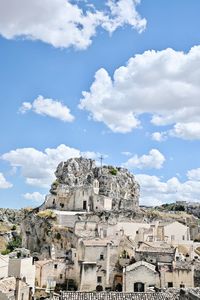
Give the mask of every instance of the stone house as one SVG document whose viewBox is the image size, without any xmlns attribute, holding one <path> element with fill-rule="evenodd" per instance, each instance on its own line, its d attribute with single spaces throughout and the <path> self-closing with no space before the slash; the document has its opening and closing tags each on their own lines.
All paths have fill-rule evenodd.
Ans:
<svg viewBox="0 0 200 300">
<path fill-rule="evenodd" d="M 9 255 L 1 255 L 0 253 L 0 278 L 3 278 L 8 277 L 8 267 L 9 259 Z"/>
<path fill-rule="evenodd" d="M 123 272 L 123 292 L 145 292 L 152 288 L 156 287 L 158 288 L 160 287 L 160 283 L 159 274 L 156 270 L 156 269 L 155 265 L 149 263 L 144 261 L 139 261 L 137 262 L 132 264 L 126 267 L 124 267 Z"/>
<path fill-rule="evenodd" d="M 0 282 L 0 300 L 29 300 L 31 297 L 32 293 L 30 288 L 23 280 L 17 279 L 14 277 L 6 277 L 8 278 L 1 279 Z"/>
<path fill-rule="evenodd" d="M 66 283 L 66 278 L 71 278 L 72 275 L 74 270 L 68 266 L 65 260 L 61 260 L 55 259 L 56 260 L 51 259 L 49 260 L 38 261 L 35 263 L 36 269 L 36 285 L 43 288 L 47 286 L 47 282 L 50 276 L 52 278 L 56 281 L 57 284 L 62 284 Z M 71 269 L 71 273 L 70 275 L 70 271 Z"/>
<path fill-rule="evenodd" d="M 118 240 L 112 241 L 109 239 L 101 239 L 98 238 L 90 240 L 84 240 L 80 241 L 79 246 L 78 257 L 80 264 L 80 276 L 81 280 L 79 284 L 81 291 L 85 291 L 104 290 L 113 288 L 113 285 L 115 285 L 115 278 L 118 273 L 117 269 L 115 269 L 118 258 L 118 248 L 119 242 Z"/>
<path fill-rule="evenodd" d="M 157 266 L 144 261 L 139 261 L 135 263 L 124 268 L 123 273 L 123 292 L 145 292 L 153 288 L 194 288 L 194 267 L 188 264 L 178 262 L 174 262 L 171 264 L 162 263 L 158 263 Z"/>
<path fill-rule="evenodd" d="M 160 277 L 161 285 L 162 288 L 171 288 L 169 287 L 178 288 L 190 288 L 194 287 L 194 267 L 191 263 L 185 262 L 175 261 L 171 264 L 173 265 L 162 264 L 158 264 L 158 269 L 160 273 Z"/>
<path fill-rule="evenodd" d="M 34 293 L 35 287 L 35 267 L 33 258 L 29 256 L 29 251 L 24 251 L 20 249 L 18 251 L 14 252 L 11 253 L 9 257 L 8 272 L 8 276 L 13 276 L 16 278 L 22 278 L 27 285 L 32 288 L 33 293 Z"/>
<path fill-rule="evenodd" d="M 135 249 L 135 257 L 136 261 L 138 261 L 143 260 L 153 264 L 161 263 L 170 264 L 175 260 L 175 256 L 176 250 L 174 247 L 170 247 L 168 244 L 164 243 L 157 242 L 154 243 L 140 242 L 138 248 Z"/>
<path fill-rule="evenodd" d="M 173 243 L 180 244 L 185 242 L 183 241 L 190 241 L 190 232 L 189 227 L 179 222 L 176 221 L 171 223 L 162 225 L 161 223 L 159 226 L 158 231 L 158 235 L 160 235 L 162 241 L 164 238 L 167 242 L 173 244 Z M 162 230 L 163 227 L 163 232 Z"/>
</svg>

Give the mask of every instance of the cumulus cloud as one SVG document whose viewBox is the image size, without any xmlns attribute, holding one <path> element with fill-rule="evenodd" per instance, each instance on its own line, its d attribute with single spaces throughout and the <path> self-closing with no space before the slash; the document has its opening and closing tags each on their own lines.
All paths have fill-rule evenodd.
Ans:
<svg viewBox="0 0 200 300">
<path fill-rule="evenodd" d="M 22 175 L 25 179 L 26 183 L 30 185 L 39 187 L 48 188 L 53 181 L 54 181 L 55 177 L 54 173 L 58 164 L 62 161 L 66 161 L 68 159 L 72 157 L 77 157 L 84 156 L 86 152 L 81 152 L 80 150 L 66 146 L 63 143 L 56 148 L 47 148 L 43 151 L 40 151 L 34 148 L 20 148 L 9 152 L 2 155 L 1 159 L 8 161 L 12 167 L 16 167 L 20 169 Z M 87 152 L 87 157 L 95 157 L 95 152 Z"/>
<path fill-rule="evenodd" d="M 176 201 L 199 202 L 200 198 L 200 169 L 196 169 L 188 171 L 187 176 L 188 179 L 184 182 L 179 181 L 178 177 L 173 177 L 166 181 L 162 181 L 159 177 L 155 176 L 151 176 L 146 174 L 141 174 L 135 175 L 138 182 L 139 182 L 141 189 L 141 195 L 140 204 L 153 206 L 158 205 L 165 203 L 176 202 Z M 199 174 L 199 177 L 195 177 L 195 174 Z"/>
<path fill-rule="evenodd" d="M 44 201 L 45 197 L 45 195 L 38 192 L 34 192 L 32 193 L 25 193 L 23 196 L 25 199 L 30 200 L 34 202 L 41 203 Z"/>
<path fill-rule="evenodd" d="M 164 161 L 165 163 L 165 158 L 163 154 L 158 150 L 156 149 L 151 149 L 147 155 L 143 155 L 139 157 L 138 155 L 135 155 L 129 159 L 128 160 L 128 161 L 123 164 L 123 166 L 129 169 L 133 169 L 135 168 L 142 169 L 146 168 L 149 169 L 153 168 L 158 169 L 162 168 Z"/>
<path fill-rule="evenodd" d="M 12 187 L 13 185 L 7 181 L 2 173 L 0 173 L 0 189 L 7 189 Z"/>
<path fill-rule="evenodd" d="M 169 131 L 169 135 L 176 137 L 178 137 L 187 140 L 193 140 L 200 139 L 200 122 L 190 122 L 186 123 L 178 123 L 174 125 L 173 129 Z"/>
<path fill-rule="evenodd" d="M 96 29 L 100 26 L 111 33 L 119 27 L 126 25 L 129 25 L 141 33 L 146 28 L 146 20 L 140 17 L 139 13 L 136 10 L 136 5 L 140 3 L 140 0 L 118 0 L 120 1 L 111 0 L 105 1 L 105 8 L 101 11 L 96 10 L 94 5 L 85 5 L 85 7 L 80 7 L 80 3 L 78 0 L 73 3 L 69 0 L 28 0 L 20 0 L 16 1 L 10 0 L 0 0 L 0 33 L 3 37 L 8 39 L 21 38 L 25 38 L 31 40 L 39 40 L 52 45 L 55 47 L 68 47 L 72 46 L 78 49 L 85 49 L 91 44 L 92 40 L 96 33 Z M 85 4 L 82 1 L 82 6 Z"/>
<path fill-rule="evenodd" d="M 67 106 L 56 100 L 45 98 L 44 97 L 40 95 L 31 103 L 29 102 L 23 102 L 22 105 L 19 110 L 22 114 L 26 113 L 26 112 L 31 110 L 37 114 L 38 114 L 51 117 L 56 118 L 64 122 L 71 122 L 74 120 L 74 116 L 71 114 L 69 109 Z"/>
<path fill-rule="evenodd" d="M 152 132 L 151 138 L 152 136 L 152 140 L 159 142 L 165 141 L 167 139 L 168 133 L 166 132 L 154 132 L 153 134 Z"/>
<path fill-rule="evenodd" d="M 149 113 L 152 117 L 151 121 L 154 126 L 164 126 L 168 125 L 172 126 L 172 131 L 167 133 L 180 138 L 189 139 L 200 139 L 200 101 L 199 103 L 200 91 L 199 81 L 200 73 L 200 46 L 195 46 L 187 53 L 176 51 L 172 49 L 167 49 L 160 51 L 147 51 L 142 54 L 130 58 L 126 66 L 122 66 L 115 70 L 112 78 L 105 69 L 100 69 L 96 72 L 94 81 L 91 86 L 89 91 L 84 91 L 79 106 L 82 109 L 89 111 L 91 117 L 96 121 L 104 122 L 112 131 L 124 133 L 129 132 L 140 126 L 140 116 L 145 113 Z"/>
<path fill-rule="evenodd" d="M 191 180 L 200 181 L 200 168 L 196 168 L 198 169 L 192 169 L 187 172 L 187 177 Z"/>
</svg>

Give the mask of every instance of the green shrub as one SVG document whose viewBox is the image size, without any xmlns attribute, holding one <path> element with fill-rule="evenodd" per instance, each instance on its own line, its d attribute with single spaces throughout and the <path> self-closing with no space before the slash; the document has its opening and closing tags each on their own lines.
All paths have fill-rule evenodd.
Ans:
<svg viewBox="0 0 200 300">
<path fill-rule="evenodd" d="M 16 248 L 20 248 L 22 245 L 22 240 L 20 236 L 16 236 L 18 237 L 12 238 L 14 239 L 10 241 L 7 246 L 7 250 L 11 252 L 15 250 Z"/>
<path fill-rule="evenodd" d="M 10 250 L 6 249 L 2 251 L 1 252 L 2 255 L 6 255 L 10 253 Z"/>
<path fill-rule="evenodd" d="M 109 170 L 110 174 L 115 175 L 117 175 L 117 169 L 113 168 Z"/>
<path fill-rule="evenodd" d="M 11 228 L 12 231 L 15 231 L 17 228 L 16 224 L 15 226 L 14 224 Z"/>
</svg>

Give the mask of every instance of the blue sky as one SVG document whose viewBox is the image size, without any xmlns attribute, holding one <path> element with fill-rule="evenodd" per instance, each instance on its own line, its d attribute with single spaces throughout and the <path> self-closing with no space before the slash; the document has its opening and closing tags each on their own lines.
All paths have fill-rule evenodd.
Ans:
<svg viewBox="0 0 200 300">
<path fill-rule="evenodd" d="M 54 179 L 53 173 L 59 161 L 67 159 L 72 156 L 82 155 L 98 159 L 101 153 L 105 156 L 104 163 L 125 166 L 135 174 L 141 186 L 141 203 L 152 205 L 179 200 L 199 201 L 200 191 L 200 160 L 199 156 L 200 124 L 200 47 L 199 20 L 200 2 L 196 0 L 147 0 L 135 1 L 131 0 L 105 1 L 79 1 L 53 0 L 49 6 L 48 1 L 30 0 L 17 0 L 14 5 L 11 0 L 2 0 L 0 4 L 0 99 L 1 103 L 0 118 L 1 134 L 0 149 L 0 207 L 18 207 L 39 205 L 48 191 L 50 184 Z"/>
</svg>

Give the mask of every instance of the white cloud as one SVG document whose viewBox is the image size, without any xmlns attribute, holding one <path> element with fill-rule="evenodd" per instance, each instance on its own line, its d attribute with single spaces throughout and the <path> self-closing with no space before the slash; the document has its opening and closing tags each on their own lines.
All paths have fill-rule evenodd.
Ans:
<svg viewBox="0 0 200 300">
<path fill-rule="evenodd" d="M 96 10 L 94 5 L 87 5 L 81 8 L 78 1 L 74 4 L 69 0 L 28 0 L 19 0 L 15 1 L 11 0 L 0 0 L 0 34 L 7 39 L 12 39 L 20 37 L 32 40 L 39 40 L 52 45 L 55 47 L 68 47 L 72 46 L 78 49 L 85 49 L 91 44 L 92 40 L 96 33 L 96 28 L 100 26 L 111 33 L 118 28 L 127 24 L 140 32 L 144 30 L 146 26 L 146 20 L 141 18 L 136 9 L 136 5 L 140 3 L 140 0 L 122 0 L 116 1 L 112 0 L 104 1 L 108 8 L 101 11 Z"/>
<path fill-rule="evenodd" d="M 179 123 L 175 124 L 174 128 L 173 129 L 169 131 L 169 135 L 177 137 L 188 140 L 193 140 L 200 139 L 200 122 L 191 122 L 187 123 Z"/>
<path fill-rule="evenodd" d="M 111 0 L 107 0 L 107 5 L 110 9 L 111 14 L 112 18 L 108 18 L 107 20 L 102 23 L 102 27 L 108 31 L 111 32 L 115 31 L 117 28 L 122 26 L 126 24 L 128 24 L 135 28 L 140 32 L 142 32 L 145 28 L 147 23 L 145 19 L 142 19 L 136 10 L 136 4 L 140 3 L 140 0 L 117 0 L 119 1 Z"/>
<path fill-rule="evenodd" d="M 22 114 L 24 114 L 28 111 L 32 109 L 32 104 L 29 102 L 23 102 L 22 105 L 19 110 Z"/>
<path fill-rule="evenodd" d="M 187 53 L 179 52 L 172 49 L 167 49 L 160 51 L 147 51 L 142 54 L 130 58 L 126 66 L 122 66 L 116 69 L 112 78 L 105 69 L 100 69 L 96 72 L 94 81 L 91 86 L 89 92 L 83 92 L 83 97 L 80 101 L 79 107 L 88 111 L 93 119 L 96 121 L 104 122 L 112 131 L 124 133 L 129 132 L 140 125 L 140 116 L 145 113 L 151 114 L 152 118 L 151 123 L 156 126 L 161 126 L 170 125 L 175 127 L 169 135 L 175 134 L 178 138 L 200 139 L 200 101 L 199 103 L 200 91 L 199 79 L 200 75 L 200 46 L 195 46 Z"/>
<path fill-rule="evenodd" d="M 188 179 L 184 182 L 180 182 L 177 177 L 173 177 L 166 181 L 167 182 L 162 181 L 159 177 L 155 176 L 151 176 L 146 174 L 141 174 L 135 175 L 136 179 L 139 183 L 141 188 L 141 193 L 140 204 L 147 205 L 152 205 L 150 206 L 159 205 L 165 203 L 176 202 L 177 200 L 191 202 L 199 202 L 200 198 L 200 168 L 196 170 L 192 170 L 188 171 L 187 175 Z M 195 178 L 195 172 L 197 172 L 199 176 Z"/>
<path fill-rule="evenodd" d="M 22 105 L 19 110 L 23 114 L 30 110 L 31 110 L 37 114 L 38 114 L 51 117 L 56 118 L 64 122 L 71 122 L 74 120 L 74 116 L 71 114 L 69 109 L 67 106 L 56 100 L 45 98 L 44 97 L 40 95 L 32 102 L 34 103 L 27 102 L 23 102 Z"/>
<path fill-rule="evenodd" d="M 158 142 L 161 142 L 166 140 L 167 138 L 167 132 L 155 132 L 153 133 L 152 134 L 152 140 L 154 140 Z"/>
<path fill-rule="evenodd" d="M 34 192 L 32 193 L 26 193 L 22 196 L 26 199 L 29 200 L 36 202 L 42 203 L 44 201 L 45 197 L 45 195 L 38 192 Z"/>
<path fill-rule="evenodd" d="M 0 173 L 0 189 L 7 189 L 12 187 L 13 185 L 7 181 L 2 173 Z"/>
<path fill-rule="evenodd" d="M 196 168 L 198 169 L 192 169 L 187 172 L 187 177 L 191 180 L 200 181 L 200 168 Z"/>
<path fill-rule="evenodd" d="M 129 169 L 133 169 L 136 168 L 140 169 L 149 168 L 147 169 L 153 168 L 158 169 L 162 168 L 164 161 L 165 163 L 165 158 L 163 154 L 161 153 L 156 149 L 151 149 L 147 155 L 143 155 L 139 157 L 138 155 L 135 155 L 129 159 L 128 160 L 128 161 L 123 164 L 123 166 Z"/>
<path fill-rule="evenodd" d="M 127 156 L 131 156 L 132 154 L 132 153 L 128 151 L 125 151 L 121 152 L 121 154 Z"/>
<path fill-rule="evenodd" d="M 81 153 L 79 149 L 71 148 L 61 143 L 57 148 L 46 148 L 43 152 L 38 150 L 34 148 L 21 148 L 11 151 L 7 153 L 3 154 L 1 158 L 9 162 L 12 167 L 20 168 L 22 176 L 24 177 L 27 184 L 34 186 L 48 188 L 55 178 L 54 173 L 58 164 L 62 161 L 66 161 L 68 159 L 72 157 L 79 157 L 85 154 L 85 152 Z M 92 152 L 87 152 L 87 156 L 92 158 L 96 155 Z"/>
</svg>

